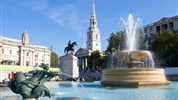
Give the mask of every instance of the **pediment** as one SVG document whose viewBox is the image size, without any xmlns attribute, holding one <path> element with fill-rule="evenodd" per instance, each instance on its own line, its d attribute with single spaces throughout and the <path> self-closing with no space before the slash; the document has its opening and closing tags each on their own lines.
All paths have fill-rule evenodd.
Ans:
<svg viewBox="0 0 178 100">
<path fill-rule="evenodd" d="M 170 19 L 171 18 L 164 17 L 162 18 L 157 22 L 160 23 L 165 22 L 166 21 Z"/>
<path fill-rule="evenodd" d="M 82 56 L 86 56 L 90 54 L 88 53 L 90 53 L 88 49 L 84 48 L 80 48 L 75 54 L 75 56 L 79 57 Z"/>
</svg>

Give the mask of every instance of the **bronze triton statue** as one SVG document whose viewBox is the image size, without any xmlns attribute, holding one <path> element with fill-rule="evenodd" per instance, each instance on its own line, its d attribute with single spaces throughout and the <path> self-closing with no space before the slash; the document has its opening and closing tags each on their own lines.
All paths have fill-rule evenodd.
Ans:
<svg viewBox="0 0 178 100">
<path fill-rule="evenodd" d="M 75 42 L 71 43 L 71 41 L 69 39 L 68 46 L 66 48 L 65 46 L 64 53 L 69 54 L 69 52 L 70 50 L 72 54 L 74 51 L 74 46 L 77 46 L 77 43 Z"/>
<path fill-rule="evenodd" d="M 10 81 L 8 85 L 8 86 L 14 93 L 19 94 L 24 98 L 22 99 L 35 98 L 37 99 L 42 96 L 46 96 L 50 97 L 50 93 L 48 89 L 44 84 L 44 82 L 48 81 L 49 80 L 55 76 L 59 75 L 59 73 L 54 73 L 46 71 L 50 68 L 46 65 L 44 64 L 43 63 L 41 67 L 45 70 L 38 70 L 27 72 L 29 73 L 16 72 L 15 77 L 15 78 Z M 29 78 L 26 78 L 27 77 Z"/>
</svg>

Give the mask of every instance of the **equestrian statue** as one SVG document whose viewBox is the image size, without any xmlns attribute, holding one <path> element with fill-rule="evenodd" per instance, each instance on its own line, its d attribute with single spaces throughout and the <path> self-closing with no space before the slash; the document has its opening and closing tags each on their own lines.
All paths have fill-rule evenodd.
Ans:
<svg viewBox="0 0 178 100">
<path fill-rule="evenodd" d="M 71 41 L 69 39 L 68 46 L 66 48 L 65 46 L 64 53 L 69 54 L 69 52 L 73 54 L 74 52 L 74 46 L 77 46 L 77 43 L 75 42 L 71 43 Z"/>
</svg>

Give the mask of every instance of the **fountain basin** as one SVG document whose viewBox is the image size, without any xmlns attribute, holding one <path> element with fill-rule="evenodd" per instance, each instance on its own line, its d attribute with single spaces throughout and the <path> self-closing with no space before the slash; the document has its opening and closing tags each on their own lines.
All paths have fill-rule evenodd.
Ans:
<svg viewBox="0 0 178 100">
<path fill-rule="evenodd" d="M 145 50 L 141 50 L 133 51 L 125 50 L 123 51 L 115 52 L 115 55 L 114 53 L 112 60 L 113 58 L 113 66 L 119 68 L 134 68 L 132 67 L 137 68 L 154 68 L 154 62 L 152 57 L 151 52 Z"/>
<path fill-rule="evenodd" d="M 165 76 L 164 69 L 158 68 L 115 68 L 111 69 L 108 69 L 103 71 L 102 79 L 101 82 L 102 86 L 107 87 L 131 87 L 136 88 L 153 87 L 157 87 L 168 86 L 170 83 L 170 81 L 167 81 Z"/>
</svg>

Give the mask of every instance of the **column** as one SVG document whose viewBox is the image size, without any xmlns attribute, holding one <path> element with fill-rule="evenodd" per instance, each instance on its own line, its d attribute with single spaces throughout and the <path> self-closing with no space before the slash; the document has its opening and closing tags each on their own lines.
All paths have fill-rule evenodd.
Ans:
<svg viewBox="0 0 178 100">
<path fill-rule="evenodd" d="M 79 57 L 79 68 L 80 70 L 78 71 L 82 71 L 82 59 L 83 58 Z"/>
<path fill-rule="evenodd" d="M 88 67 L 87 62 L 87 55 L 85 59 L 85 64 L 87 65 L 85 65 L 87 69 L 88 72 L 88 68 L 87 67 Z"/>
<path fill-rule="evenodd" d="M 26 52 L 27 51 L 23 50 L 23 66 L 26 66 Z"/>
<path fill-rule="evenodd" d="M 32 62 L 31 62 L 33 67 L 34 65 L 35 67 L 34 60 L 34 52 L 33 50 L 31 55 L 32 57 Z"/>
<path fill-rule="evenodd" d="M 84 57 L 82 57 L 82 71 L 84 71 Z"/>
<path fill-rule="evenodd" d="M 19 63 L 21 67 L 23 64 L 23 51 L 21 47 L 19 50 L 19 52 L 20 60 L 19 58 L 20 63 Z"/>
<path fill-rule="evenodd" d="M 30 65 L 33 66 L 34 66 L 33 63 L 33 51 L 30 51 Z"/>
<path fill-rule="evenodd" d="M 84 55 L 84 62 L 83 60 L 84 66 L 84 73 L 86 69 L 85 57 Z"/>
</svg>

